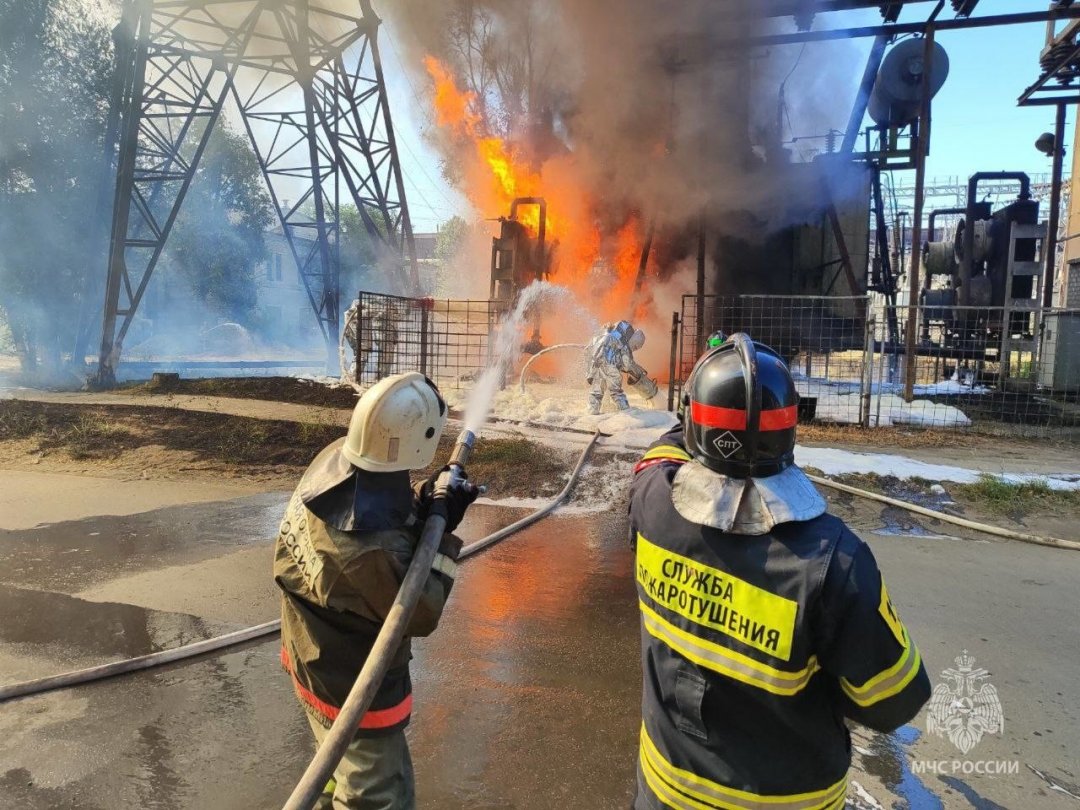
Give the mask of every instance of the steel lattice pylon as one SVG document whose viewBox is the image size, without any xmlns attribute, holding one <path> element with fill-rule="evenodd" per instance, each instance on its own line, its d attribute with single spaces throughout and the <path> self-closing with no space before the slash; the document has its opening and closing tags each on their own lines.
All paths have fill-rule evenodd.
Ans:
<svg viewBox="0 0 1080 810">
<path fill-rule="evenodd" d="M 339 326 L 338 212 L 342 199 L 353 202 L 380 253 L 380 265 L 402 273 L 401 286 L 415 295 L 419 286 L 414 244 L 377 43 L 378 20 L 368 0 L 356 1 L 354 13 L 342 11 L 346 0 L 128 0 L 117 36 L 117 85 L 119 141 L 98 384 L 112 384 L 122 345 L 225 102 L 231 96 L 239 110 L 328 349 L 328 363 L 336 360 Z"/>
</svg>

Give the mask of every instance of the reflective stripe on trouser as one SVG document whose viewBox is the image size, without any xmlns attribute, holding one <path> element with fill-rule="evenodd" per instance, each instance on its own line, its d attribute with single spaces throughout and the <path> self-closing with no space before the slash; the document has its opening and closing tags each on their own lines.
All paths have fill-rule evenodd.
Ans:
<svg viewBox="0 0 1080 810">
<path fill-rule="evenodd" d="M 847 785 L 847 775 L 830 787 L 815 791 L 786 795 L 762 795 L 729 787 L 676 767 L 661 754 L 649 737 L 643 724 L 641 730 L 639 760 L 639 788 L 662 806 L 684 810 L 831 810 L 844 807 Z"/>
<path fill-rule="evenodd" d="M 415 788 L 413 768 L 404 730 L 400 730 L 384 736 L 354 738 L 334 772 L 333 779 L 336 783 L 332 794 L 325 790 L 315 805 L 316 810 L 415 810 Z M 329 731 L 305 712 L 317 743 L 321 744 Z"/>
<path fill-rule="evenodd" d="M 598 413 L 606 390 L 609 394 L 612 401 L 618 409 L 625 409 L 629 407 L 627 398 L 622 387 L 622 375 L 616 367 L 610 364 L 602 363 L 593 369 L 593 381 L 590 394 L 590 408 Z"/>
</svg>

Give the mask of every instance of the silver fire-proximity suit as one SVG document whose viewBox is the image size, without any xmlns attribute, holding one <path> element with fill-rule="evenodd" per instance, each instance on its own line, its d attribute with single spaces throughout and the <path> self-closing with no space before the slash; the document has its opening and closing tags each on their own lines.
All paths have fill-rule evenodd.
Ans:
<svg viewBox="0 0 1080 810">
<path fill-rule="evenodd" d="M 377 353 L 377 379 L 383 379 L 393 373 L 394 347 L 397 341 L 397 324 L 390 305 L 384 302 L 365 299 L 361 308 L 359 300 L 354 301 L 347 311 L 345 318 L 345 333 L 346 339 L 352 347 L 357 360 L 357 370 L 362 373 L 366 368 L 373 353 Z"/>
<path fill-rule="evenodd" d="M 644 371 L 634 360 L 633 351 L 641 348 L 645 339 L 644 333 L 625 320 L 605 325 L 593 338 L 585 349 L 585 380 L 591 386 L 588 407 L 588 414 L 599 414 L 605 391 L 619 410 L 627 410 L 629 405 L 622 383 L 622 373 L 630 375 L 632 385 L 642 379 L 648 379 Z"/>
</svg>

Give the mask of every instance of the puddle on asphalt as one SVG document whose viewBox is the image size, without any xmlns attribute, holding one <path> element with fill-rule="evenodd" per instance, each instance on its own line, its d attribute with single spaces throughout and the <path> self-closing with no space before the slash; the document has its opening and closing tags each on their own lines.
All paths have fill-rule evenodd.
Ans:
<svg viewBox="0 0 1080 810">
<path fill-rule="evenodd" d="M 50 672 L 23 673 L 26 678 L 65 671 L 65 663 L 80 667 L 122 658 L 130 658 L 212 637 L 222 631 L 222 626 L 190 615 L 149 610 L 128 604 L 92 602 L 58 593 L 0 585 L 0 648 L 4 651 L 39 661 L 45 659 L 50 661 Z M 23 678 L 10 676 L 17 673 L 5 672 L 3 680 L 9 683 Z"/>
<path fill-rule="evenodd" d="M 26 586 L 68 592 L 77 592 L 122 574 L 183 562 L 204 556 L 207 545 L 240 547 L 267 542 L 275 536 L 289 494 L 277 492 L 215 502 L 174 506 L 126 516 L 103 516 L 63 522 L 22 530 L 0 530 L 0 578 Z"/>
<path fill-rule="evenodd" d="M 912 725 L 905 725 L 890 735 L 866 731 L 870 735 L 865 746 L 860 748 L 857 763 L 862 770 L 880 780 L 887 789 L 905 802 L 908 810 L 939 810 L 944 807 L 941 799 L 934 794 L 911 769 L 906 748 L 910 749 L 921 735 L 921 731 Z"/>
</svg>

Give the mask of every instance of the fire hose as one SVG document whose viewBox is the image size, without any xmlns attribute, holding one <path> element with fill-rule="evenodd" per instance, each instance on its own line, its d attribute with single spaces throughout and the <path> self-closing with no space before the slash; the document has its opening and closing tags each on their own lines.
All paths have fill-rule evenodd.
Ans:
<svg viewBox="0 0 1080 810">
<path fill-rule="evenodd" d="M 568 348 L 585 349 L 586 345 L 575 343 L 566 343 L 562 344 L 557 344 L 543 349 L 532 355 L 522 368 L 519 377 L 519 390 L 524 393 L 525 391 L 525 376 L 527 371 L 533 362 L 543 355 L 556 350 Z"/>
<path fill-rule="evenodd" d="M 632 367 L 628 374 L 628 385 L 638 393 L 646 402 L 651 402 L 658 392 L 658 387 L 656 381 L 649 377 L 645 369 L 636 363 L 631 363 Z M 573 343 L 565 343 L 551 346 L 541 350 L 532 355 L 522 368 L 519 377 L 519 389 L 523 394 L 526 390 L 525 384 L 526 373 L 533 362 L 545 354 L 556 350 L 568 348 L 584 349 L 588 347 L 583 344 Z"/>
<path fill-rule="evenodd" d="M 917 514 L 939 520 L 983 533 L 1033 544 L 1072 550 L 1080 550 L 1080 542 L 1019 532 L 996 526 L 982 523 L 917 505 L 909 502 L 813 475 L 807 475 L 813 483 L 910 511 Z"/>
<path fill-rule="evenodd" d="M 268 622 L 190 644 L 133 658 L 0 687 L 0 703 L 14 699 L 77 686 L 185 660 L 272 636 L 280 631 L 280 619 Z M 547 504 L 514 524 L 463 547 L 458 559 L 462 560 L 515 533 L 546 516 L 566 500 L 576 483 L 584 466 L 601 434 L 596 432 L 579 457 L 569 479 L 563 489 Z"/>
</svg>

